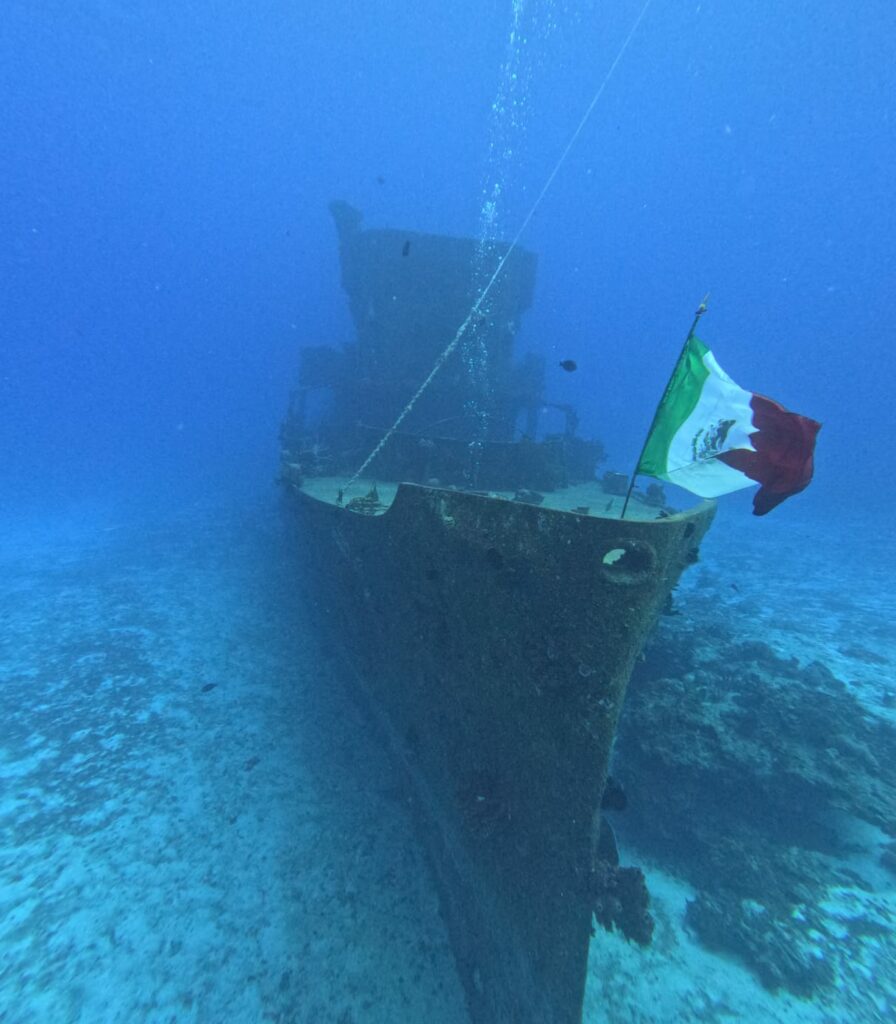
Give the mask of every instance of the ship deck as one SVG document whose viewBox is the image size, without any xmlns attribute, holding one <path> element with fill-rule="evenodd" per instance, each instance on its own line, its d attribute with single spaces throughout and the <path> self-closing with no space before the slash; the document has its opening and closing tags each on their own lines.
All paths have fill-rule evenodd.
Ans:
<svg viewBox="0 0 896 1024">
<path fill-rule="evenodd" d="M 526 502 L 513 491 L 488 491 L 478 492 L 493 498 L 535 504 L 539 507 L 602 519 L 619 519 L 625 498 L 605 492 L 598 479 L 543 493 L 543 501 Z M 370 478 L 360 478 L 347 491 L 345 477 L 304 477 L 300 490 L 316 500 L 333 505 L 340 504 L 339 496 L 342 490 L 342 503 L 365 496 L 375 487 L 382 507 L 377 514 L 384 514 L 394 501 L 399 483 Z M 660 517 L 661 508 L 645 503 L 641 494 L 635 490 L 626 513 L 626 520 L 651 521 Z"/>
</svg>

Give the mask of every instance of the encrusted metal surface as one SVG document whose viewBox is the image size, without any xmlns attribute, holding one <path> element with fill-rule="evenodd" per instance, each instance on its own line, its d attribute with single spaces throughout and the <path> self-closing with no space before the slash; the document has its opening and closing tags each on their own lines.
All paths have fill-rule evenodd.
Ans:
<svg viewBox="0 0 896 1024">
<path fill-rule="evenodd" d="M 416 824 L 433 869 L 473 1024 L 580 1024 L 591 922 L 590 886 L 602 795 L 616 725 L 632 666 L 648 631 L 712 519 L 712 506 L 654 521 L 622 521 L 581 515 L 468 493 L 402 484 L 384 515 L 360 515 L 310 497 L 294 484 L 285 483 L 285 500 L 320 615 L 320 625 L 344 652 L 363 698 L 412 784 Z"/>
</svg>

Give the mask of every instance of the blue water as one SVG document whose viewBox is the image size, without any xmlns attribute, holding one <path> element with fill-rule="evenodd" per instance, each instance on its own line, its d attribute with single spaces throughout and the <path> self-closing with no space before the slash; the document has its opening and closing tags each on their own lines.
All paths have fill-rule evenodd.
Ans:
<svg viewBox="0 0 896 1024">
<path fill-rule="evenodd" d="M 303 621 L 279 555 L 276 510 L 277 431 L 304 345 L 352 340 L 328 202 L 337 196 L 364 210 L 366 225 L 513 238 L 643 9 L 642 0 L 606 4 L 536 0 L 329 4 L 6 0 L 0 22 L 0 781 L 0 1021 L 463 1021 L 463 1002 L 432 888 L 379 754 L 329 678 L 335 669 Z M 678 658 L 671 624 L 707 664 L 747 643 L 764 643 L 782 661 L 825 665 L 875 730 L 865 790 L 881 765 L 880 800 L 894 799 L 883 770 L 894 760 L 896 554 L 888 526 L 896 491 L 888 454 L 896 329 L 896 108 L 896 8 L 887 0 L 772 4 L 653 0 L 521 241 L 539 255 L 537 290 L 517 345 L 548 356 L 550 397 L 579 405 L 584 433 L 602 437 L 614 469 L 629 471 L 697 303 L 711 292 L 701 334 L 736 381 L 822 422 L 814 483 L 761 521 L 748 516 L 750 491 L 730 496 L 656 643 Z M 855 816 L 848 790 L 829 797 L 841 848 L 822 850 L 831 874 L 806 941 L 833 972 L 813 993 L 771 992 L 737 951 L 707 949 L 685 922 L 695 877 L 639 829 L 618 825 L 624 857 L 646 865 L 657 918 L 656 943 L 645 953 L 608 934 L 593 942 L 586 1021 L 888 1021 L 896 999 L 896 877 L 880 861 L 892 834 Z M 797 719 L 781 725 L 782 786 L 786 783 Z M 384 780 L 372 793 L 357 789 L 363 776 Z M 840 742 L 814 736 L 813 756 Z"/>
</svg>

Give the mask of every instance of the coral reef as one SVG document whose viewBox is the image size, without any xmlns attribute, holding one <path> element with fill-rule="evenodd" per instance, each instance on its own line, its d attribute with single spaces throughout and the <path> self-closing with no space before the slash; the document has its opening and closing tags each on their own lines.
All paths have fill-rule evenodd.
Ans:
<svg viewBox="0 0 896 1024">
<path fill-rule="evenodd" d="M 896 731 L 886 719 L 874 716 L 855 694 L 822 664 L 782 658 L 763 642 L 735 643 L 720 622 L 700 634 L 683 629 L 679 619 L 675 630 L 661 628 L 633 677 L 621 726 L 614 772 L 630 797 L 624 837 L 669 865 L 698 890 L 686 917 L 689 926 L 706 946 L 738 955 L 769 988 L 783 987 L 804 997 L 832 982 L 831 965 L 825 960 L 824 928 L 818 908 L 834 886 L 864 884 L 841 858 L 862 847 L 857 818 L 892 836 L 896 835 Z M 885 849 L 880 864 L 891 868 L 892 846 Z"/>
<path fill-rule="evenodd" d="M 764 985 L 773 990 L 784 988 L 804 997 L 834 981 L 833 965 L 822 954 L 818 947 L 807 941 L 795 941 L 793 930 L 759 903 L 721 898 L 702 893 L 688 904 L 686 921 L 707 948 L 723 952 L 737 953 L 750 964 Z"/>
<path fill-rule="evenodd" d="M 592 873 L 593 912 L 597 923 L 610 932 L 617 926 L 626 938 L 644 946 L 650 944 L 655 924 L 649 910 L 649 895 L 643 873 L 639 867 L 620 867 L 606 860 L 598 860 L 595 864 Z"/>
</svg>

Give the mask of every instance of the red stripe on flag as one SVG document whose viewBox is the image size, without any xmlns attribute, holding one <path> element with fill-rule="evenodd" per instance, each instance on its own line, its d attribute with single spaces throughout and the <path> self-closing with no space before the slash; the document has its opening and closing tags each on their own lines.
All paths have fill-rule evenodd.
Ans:
<svg viewBox="0 0 896 1024">
<path fill-rule="evenodd" d="M 754 496 L 753 509 L 755 515 L 764 515 L 788 497 L 801 491 L 810 483 L 813 473 L 815 440 L 821 424 L 807 417 L 787 411 L 780 404 L 755 393 L 750 402 L 753 413 L 752 421 L 756 430 L 750 436 L 750 440 L 756 450 L 736 449 L 721 453 L 718 457 L 725 463 L 761 485 Z"/>
</svg>

